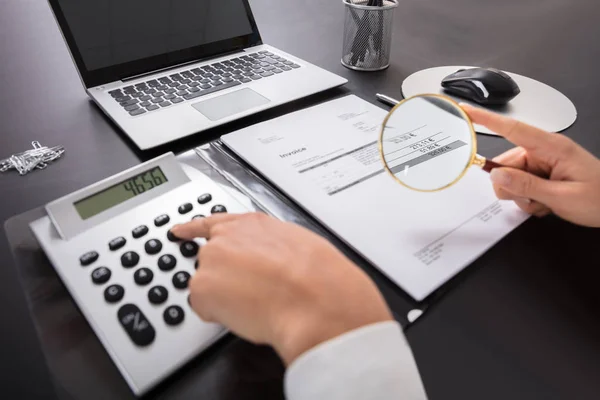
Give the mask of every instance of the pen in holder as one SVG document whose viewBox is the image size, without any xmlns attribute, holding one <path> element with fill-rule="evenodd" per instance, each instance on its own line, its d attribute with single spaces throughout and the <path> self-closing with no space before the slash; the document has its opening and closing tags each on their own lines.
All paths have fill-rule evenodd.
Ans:
<svg viewBox="0 0 600 400">
<path fill-rule="evenodd" d="M 363 71 L 375 71 L 384 69 L 389 66 L 392 34 L 394 9 L 398 6 L 398 0 L 343 0 L 345 7 L 345 15 L 343 49 L 342 64 L 351 69 Z"/>
</svg>

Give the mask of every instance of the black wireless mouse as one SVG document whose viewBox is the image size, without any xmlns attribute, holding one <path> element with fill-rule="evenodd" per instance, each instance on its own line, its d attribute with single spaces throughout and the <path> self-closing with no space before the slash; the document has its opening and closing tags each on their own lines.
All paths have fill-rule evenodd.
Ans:
<svg viewBox="0 0 600 400">
<path fill-rule="evenodd" d="M 448 93 L 470 100 L 483 105 L 505 105 L 520 93 L 520 89 L 514 80 L 508 75 L 502 71 L 491 68 L 474 68 L 470 69 L 461 69 L 443 79 L 442 86 Z"/>
</svg>

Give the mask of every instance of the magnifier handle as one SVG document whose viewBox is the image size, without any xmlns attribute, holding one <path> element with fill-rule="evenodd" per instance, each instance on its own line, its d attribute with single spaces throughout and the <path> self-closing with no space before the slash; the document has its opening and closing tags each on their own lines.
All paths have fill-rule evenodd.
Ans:
<svg viewBox="0 0 600 400">
<path fill-rule="evenodd" d="M 481 168 L 485 171 L 489 173 L 494 169 L 497 168 L 501 168 L 505 166 L 495 162 L 488 159 L 485 159 L 485 162 L 483 167 Z"/>
</svg>

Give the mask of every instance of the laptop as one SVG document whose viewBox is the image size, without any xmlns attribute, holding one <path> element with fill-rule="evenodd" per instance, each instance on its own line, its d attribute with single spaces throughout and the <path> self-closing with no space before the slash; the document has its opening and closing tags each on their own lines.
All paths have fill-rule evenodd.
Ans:
<svg viewBox="0 0 600 400">
<path fill-rule="evenodd" d="M 89 96 L 125 133 L 143 151 L 282 104 L 344 84 L 347 80 L 275 48 L 262 43 L 248 0 L 48 0 Z"/>
</svg>

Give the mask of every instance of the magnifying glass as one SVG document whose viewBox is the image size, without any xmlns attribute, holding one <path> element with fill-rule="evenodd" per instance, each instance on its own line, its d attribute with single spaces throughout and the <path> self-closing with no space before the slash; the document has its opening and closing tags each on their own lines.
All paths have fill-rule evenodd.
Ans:
<svg viewBox="0 0 600 400">
<path fill-rule="evenodd" d="M 424 192 L 435 192 L 452 186 L 464 176 L 470 166 L 475 165 L 488 172 L 502 166 L 477 154 L 476 134 L 470 118 L 454 100 L 446 96 L 434 94 L 422 94 L 403 100 L 390 111 L 383 123 L 379 140 L 379 150 L 385 169 L 397 182 L 411 189 Z"/>
</svg>

